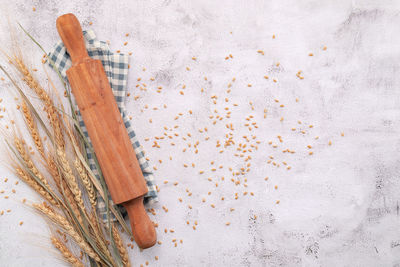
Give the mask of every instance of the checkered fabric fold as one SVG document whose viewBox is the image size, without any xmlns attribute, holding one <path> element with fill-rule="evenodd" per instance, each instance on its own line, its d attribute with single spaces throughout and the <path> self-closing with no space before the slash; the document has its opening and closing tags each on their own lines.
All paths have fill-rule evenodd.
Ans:
<svg viewBox="0 0 400 267">
<path fill-rule="evenodd" d="M 110 51 L 107 43 L 97 40 L 93 31 L 89 30 L 83 32 L 87 50 L 90 57 L 101 60 L 107 76 L 127 130 L 148 187 L 148 192 L 144 198 L 145 204 L 157 201 L 157 192 L 153 174 L 146 159 L 142 148 L 138 140 L 126 114 L 125 105 L 125 101 L 127 88 L 128 68 L 129 56 L 122 54 L 115 54 Z M 49 57 L 62 76 L 65 81 L 68 82 L 66 71 L 70 68 L 72 63 L 63 43 L 60 40 L 49 54 Z M 94 160 L 93 155 L 90 150 L 86 148 L 87 157 L 89 161 L 89 166 L 99 180 L 99 173 Z M 104 200 L 98 195 L 98 200 L 97 208 L 99 213 L 105 221 L 107 219 L 106 208 Z M 84 134 L 90 142 L 90 139 L 82 117 L 74 100 L 75 107 L 78 111 L 78 120 Z M 121 210 L 122 214 L 126 216 L 126 212 L 123 207 L 118 205 L 117 207 Z M 115 220 L 114 215 L 112 218 Z"/>
</svg>

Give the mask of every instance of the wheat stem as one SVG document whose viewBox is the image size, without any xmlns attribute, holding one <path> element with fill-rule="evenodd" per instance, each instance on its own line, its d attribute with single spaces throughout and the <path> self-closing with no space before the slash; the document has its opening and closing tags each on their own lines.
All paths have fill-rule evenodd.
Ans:
<svg viewBox="0 0 400 267">
<path fill-rule="evenodd" d="M 111 262 L 114 262 L 114 260 L 106 244 L 107 244 L 106 239 L 105 241 L 104 235 L 101 230 L 100 227 L 99 223 L 98 223 L 96 214 L 93 210 L 93 212 L 89 217 L 89 218 L 91 222 L 91 227 L 93 231 L 93 234 L 96 238 L 96 243 L 99 245 Z"/>
</svg>

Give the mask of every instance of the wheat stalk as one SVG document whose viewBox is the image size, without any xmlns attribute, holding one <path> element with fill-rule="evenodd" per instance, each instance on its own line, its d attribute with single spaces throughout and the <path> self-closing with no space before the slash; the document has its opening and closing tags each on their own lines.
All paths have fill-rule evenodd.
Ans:
<svg viewBox="0 0 400 267">
<path fill-rule="evenodd" d="M 131 265 L 128 253 L 121 237 L 117 228 L 113 225 L 112 227 L 112 231 L 115 242 L 116 245 L 122 260 L 123 265 L 126 267 L 130 267 Z"/>
<path fill-rule="evenodd" d="M 33 189 L 37 192 L 45 199 L 55 206 L 59 206 L 58 202 L 53 198 L 51 194 L 47 191 L 39 184 L 25 171 L 20 167 L 16 167 L 15 169 L 18 176 Z"/>
<path fill-rule="evenodd" d="M 89 217 L 91 224 L 91 226 L 94 236 L 97 238 L 96 241 L 106 253 L 108 258 L 112 259 L 111 253 L 108 250 L 107 246 L 107 242 L 102 231 L 100 227 L 100 224 L 97 219 L 99 219 L 98 218 L 95 212 L 93 210 L 93 214 L 92 212 Z"/>
<path fill-rule="evenodd" d="M 62 192 L 61 186 L 61 181 L 62 179 L 56 164 L 55 160 L 53 156 L 49 155 L 50 156 L 46 158 L 47 168 L 47 169 L 53 178 L 59 192 Z"/>
<path fill-rule="evenodd" d="M 82 164 L 78 158 L 76 158 L 74 162 L 75 167 L 86 189 L 88 194 L 89 200 L 92 206 L 92 208 L 95 208 L 96 202 L 96 194 L 92 183 L 86 171 L 82 165 Z"/>
<path fill-rule="evenodd" d="M 66 233 L 72 237 L 79 246 L 83 250 L 88 254 L 88 256 L 99 262 L 100 262 L 100 258 L 85 240 L 76 232 L 74 228 L 68 221 L 65 217 L 61 215 L 56 213 L 49 207 L 43 204 L 33 204 L 33 207 L 37 210 L 41 212 L 45 215 L 51 220 L 66 231 Z"/>
<path fill-rule="evenodd" d="M 51 241 L 55 248 L 57 248 L 61 253 L 65 259 L 75 267 L 84 267 L 84 265 L 78 258 L 73 255 L 71 251 L 67 248 L 63 242 L 55 237 L 51 237 Z"/>
<path fill-rule="evenodd" d="M 23 115 L 25 119 L 26 124 L 31 135 L 35 145 L 40 154 L 41 154 L 42 158 L 45 158 L 45 154 L 43 144 L 37 126 L 30 110 L 25 101 L 22 101 L 22 105 L 21 106 Z"/>
</svg>

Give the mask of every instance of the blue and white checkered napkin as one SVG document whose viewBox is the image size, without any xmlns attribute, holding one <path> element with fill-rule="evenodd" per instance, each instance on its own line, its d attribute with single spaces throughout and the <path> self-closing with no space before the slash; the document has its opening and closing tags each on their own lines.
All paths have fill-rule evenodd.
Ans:
<svg viewBox="0 0 400 267">
<path fill-rule="evenodd" d="M 90 57 L 101 60 L 104 68 L 123 119 L 133 146 L 142 171 L 148 187 L 148 192 L 144 198 L 145 203 L 153 202 L 157 201 L 157 192 L 153 174 L 145 157 L 143 150 L 127 117 L 125 107 L 125 99 L 127 91 L 128 63 L 129 58 L 127 55 L 111 53 L 107 43 L 97 40 L 93 31 L 89 30 L 83 32 L 87 50 Z M 71 61 L 64 45 L 60 40 L 55 46 L 53 50 L 49 54 L 49 58 L 54 62 L 54 67 L 58 69 L 65 81 L 68 82 L 66 72 L 71 66 Z M 86 151 L 90 167 L 99 180 L 98 171 L 92 154 L 87 147 Z M 98 201 L 97 208 L 101 216 L 106 220 L 106 209 L 104 200 L 98 196 Z M 82 118 L 78 111 L 78 120 L 83 132 L 90 142 L 88 134 Z M 125 216 L 126 211 L 120 206 L 122 212 Z M 77 110 L 79 108 L 75 105 Z"/>
</svg>

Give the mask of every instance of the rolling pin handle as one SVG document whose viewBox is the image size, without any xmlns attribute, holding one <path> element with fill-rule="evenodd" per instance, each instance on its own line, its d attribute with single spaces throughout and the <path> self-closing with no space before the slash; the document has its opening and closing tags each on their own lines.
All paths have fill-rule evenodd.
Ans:
<svg viewBox="0 0 400 267">
<path fill-rule="evenodd" d="M 127 210 L 131 225 L 133 236 L 138 246 L 143 249 L 151 247 L 155 244 L 157 239 L 156 234 L 155 228 L 153 223 L 150 219 L 144 207 L 143 202 L 143 197 L 141 197 L 122 203 L 126 210 Z"/>
<path fill-rule="evenodd" d="M 73 66 L 80 63 L 89 58 L 89 56 L 86 49 L 84 40 L 81 26 L 78 20 L 75 15 L 69 13 L 61 16 L 57 18 L 56 25 L 59 34 L 72 60 Z"/>
</svg>

